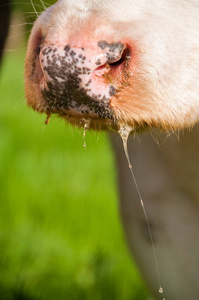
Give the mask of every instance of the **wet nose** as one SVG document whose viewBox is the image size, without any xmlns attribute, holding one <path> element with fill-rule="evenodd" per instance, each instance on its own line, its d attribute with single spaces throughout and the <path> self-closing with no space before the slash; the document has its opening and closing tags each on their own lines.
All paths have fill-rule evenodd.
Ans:
<svg viewBox="0 0 199 300">
<path fill-rule="evenodd" d="M 62 46 L 51 45 L 43 46 L 40 53 L 40 62 L 43 73 L 43 79 L 41 82 L 41 90 L 44 97 L 50 106 L 56 109 L 60 109 L 61 107 L 67 110 L 79 106 L 83 107 L 84 104 L 89 105 L 94 102 L 103 102 L 103 105 L 108 105 L 110 97 L 114 95 L 116 91 L 116 89 L 111 80 L 107 78 L 112 69 L 116 68 L 122 64 L 124 60 L 123 55 L 125 47 L 122 43 L 109 43 L 105 41 L 99 41 L 96 46 L 87 48 L 86 45 L 82 47 L 77 47 L 68 45 Z"/>
</svg>

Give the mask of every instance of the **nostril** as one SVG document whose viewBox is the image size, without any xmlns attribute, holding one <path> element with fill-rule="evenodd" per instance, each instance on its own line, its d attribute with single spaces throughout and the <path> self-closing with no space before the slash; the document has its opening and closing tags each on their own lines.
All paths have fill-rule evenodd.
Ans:
<svg viewBox="0 0 199 300">
<path fill-rule="evenodd" d="M 34 35 L 32 39 L 31 48 L 31 50 L 33 54 L 32 61 L 32 75 L 36 76 L 35 77 L 35 81 L 40 84 L 44 81 L 43 80 L 44 75 L 42 63 L 41 56 L 42 47 L 44 39 L 44 38 L 40 29 L 38 31 L 34 33 Z"/>
<path fill-rule="evenodd" d="M 125 59 L 124 59 L 122 56 L 119 60 L 112 63 L 109 63 L 109 64 L 111 67 L 118 66 L 123 63 Z"/>
<path fill-rule="evenodd" d="M 109 64 L 111 68 L 120 66 L 121 65 L 126 61 L 129 60 L 130 56 L 130 50 L 127 48 L 125 48 L 123 52 L 121 57 L 117 60 L 113 62 L 109 62 Z"/>
<path fill-rule="evenodd" d="M 37 39 L 39 40 L 36 42 L 38 42 L 36 47 L 35 50 L 36 54 L 39 55 L 41 50 L 41 39 Z"/>
<path fill-rule="evenodd" d="M 115 70 L 119 68 L 120 69 L 119 67 L 124 67 L 130 58 L 130 49 L 126 47 L 120 55 L 118 55 L 116 59 L 115 57 L 113 61 L 113 58 L 109 59 L 110 57 L 110 53 L 109 55 L 106 63 L 98 67 L 94 70 L 95 75 L 96 75 L 100 76 Z"/>
<path fill-rule="evenodd" d="M 36 55 L 39 55 L 41 50 L 41 46 L 43 42 L 43 38 L 44 39 L 40 30 L 39 32 L 38 30 L 37 35 L 36 33 L 33 41 L 34 52 L 35 50 Z"/>
</svg>

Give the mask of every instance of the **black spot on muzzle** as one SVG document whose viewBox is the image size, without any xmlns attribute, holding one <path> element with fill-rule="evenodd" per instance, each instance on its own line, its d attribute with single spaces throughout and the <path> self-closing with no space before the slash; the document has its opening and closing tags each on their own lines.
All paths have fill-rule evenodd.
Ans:
<svg viewBox="0 0 199 300">
<path fill-rule="evenodd" d="M 123 52 L 125 48 L 125 45 L 120 42 L 116 43 L 112 43 L 108 44 L 104 39 L 104 41 L 100 41 L 99 40 L 98 45 L 101 49 L 106 51 L 107 61 L 108 63 L 112 63 L 120 59 Z"/>
</svg>

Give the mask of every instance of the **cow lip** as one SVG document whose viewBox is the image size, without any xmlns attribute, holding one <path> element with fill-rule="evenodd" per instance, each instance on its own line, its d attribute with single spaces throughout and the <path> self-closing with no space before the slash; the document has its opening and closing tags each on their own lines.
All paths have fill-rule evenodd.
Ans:
<svg viewBox="0 0 199 300">
<path fill-rule="evenodd" d="M 117 125 L 117 120 L 111 107 L 110 108 L 111 114 L 104 115 L 104 117 L 100 116 L 101 115 L 94 112 L 95 111 L 86 112 L 79 110 L 76 108 L 69 107 L 68 109 L 63 107 L 60 107 L 60 109 L 56 109 L 49 108 L 45 99 L 46 98 L 42 98 L 45 100 L 46 105 L 44 110 L 42 111 L 48 115 L 55 114 L 58 116 L 63 118 L 79 127 L 82 127 L 82 120 L 90 120 L 91 126 L 92 128 L 101 127 L 99 128 L 110 127 L 114 127 L 114 129 Z M 97 126 L 94 124 L 98 124 Z"/>
</svg>

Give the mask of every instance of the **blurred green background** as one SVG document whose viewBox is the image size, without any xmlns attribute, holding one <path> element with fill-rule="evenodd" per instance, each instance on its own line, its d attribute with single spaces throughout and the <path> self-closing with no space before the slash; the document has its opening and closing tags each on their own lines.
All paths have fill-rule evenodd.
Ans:
<svg viewBox="0 0 199 300">
<path fill-rule="evenodd" d="M 23 38 L 16 33 L 8 39 L 9 45 L 6 49 L 0 75 L 0 216 L 0 299 L 5 300 L 20 299 L 24 300 L 37 299 L 47 300 L 58 299 L 106 300 L 111 299 L 120 300 L 147 299 L 147 292 L 136 270 L 126 247 L 119 215 L 114 158 L 106 134 L 102 133 L 86 132 L 86 138 L 87 150 L 83 146 L 83 132 L 72 127 L 56 117 L 52 118 L 49 125 L 44 125 L 45 116 L 36 113 L 26 106 L 23 87 L 23 68 L 26 44 Z M 27 17 L 29 11 L 33 10 L 30 3 L 16 3 L 14 8 L 23 11 Z M 21 22 L 11 27 L 23 27 L 24 36 L 29 30 Z M 24 42 L 18 48 L 12 43 L 11 39 Z"/>
</svg>

